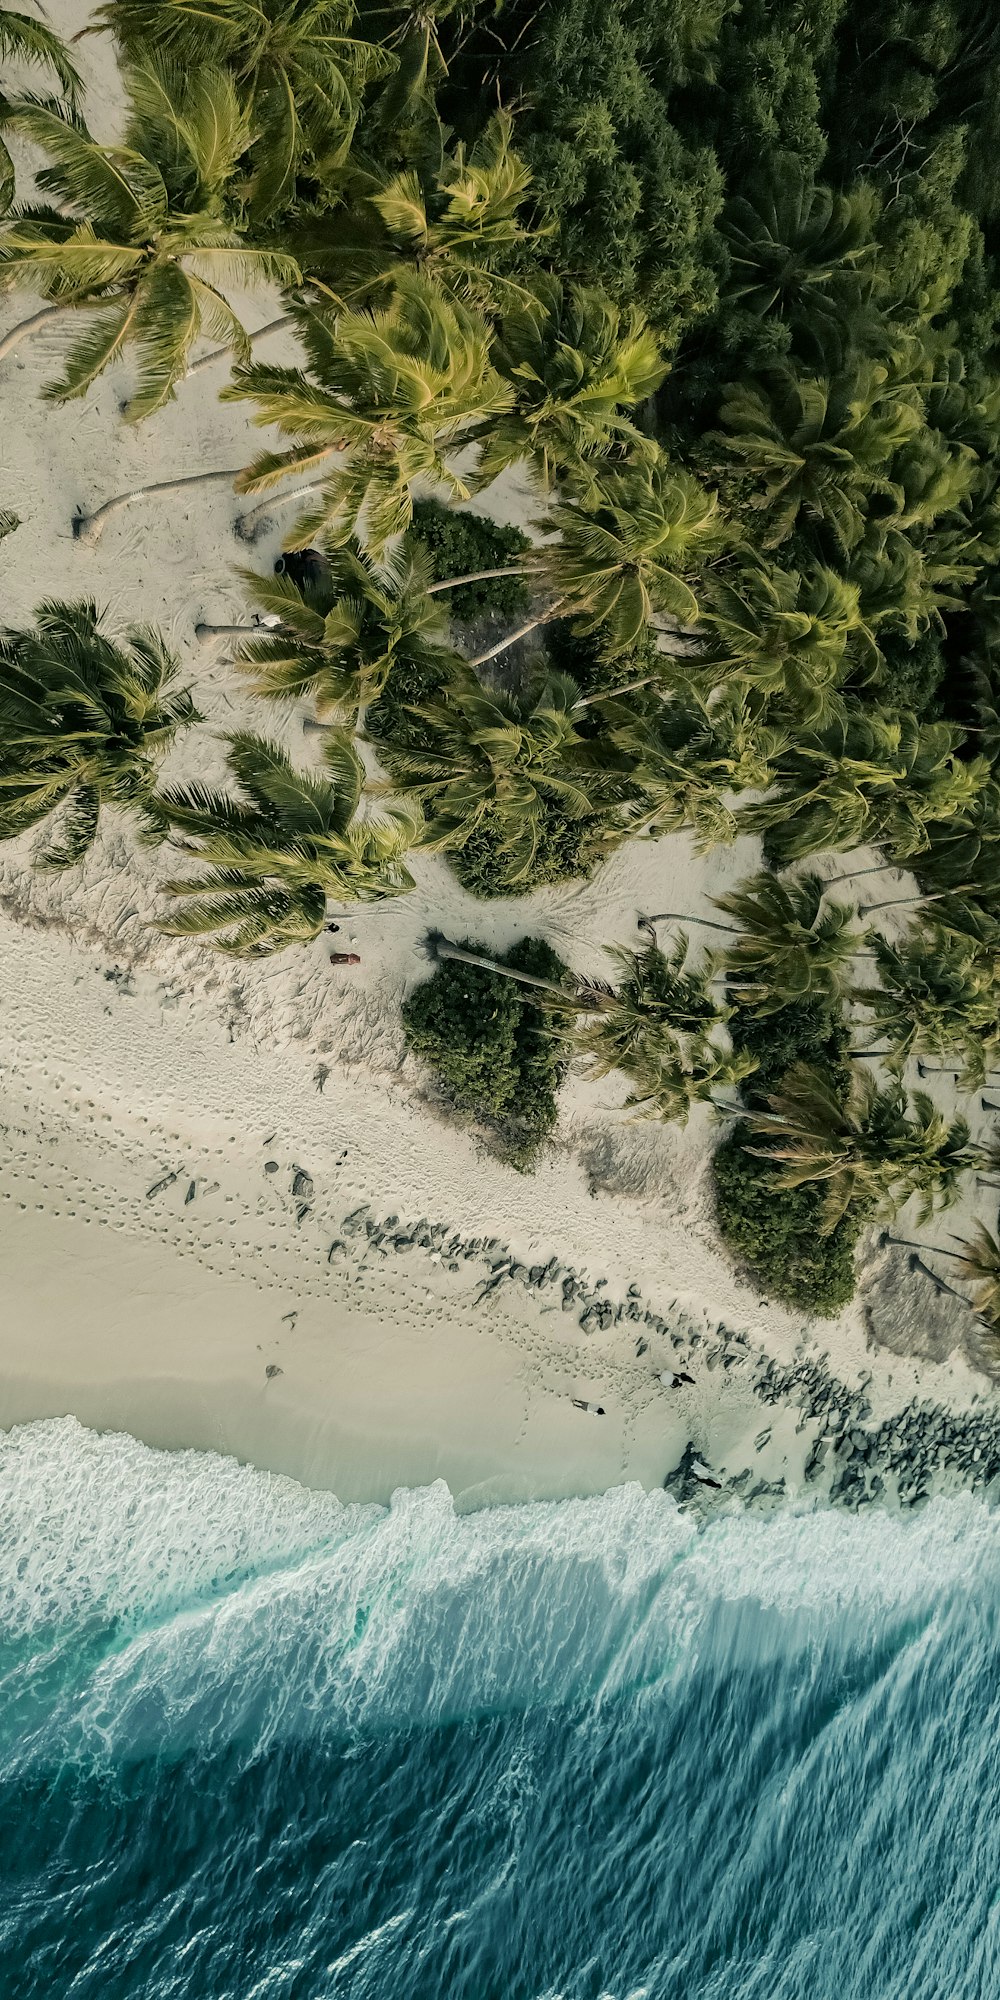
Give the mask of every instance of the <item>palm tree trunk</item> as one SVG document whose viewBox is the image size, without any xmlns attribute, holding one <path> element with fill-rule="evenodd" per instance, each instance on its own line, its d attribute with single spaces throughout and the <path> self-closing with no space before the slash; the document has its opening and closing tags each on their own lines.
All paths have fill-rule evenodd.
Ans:
<svg viewBox="0 0 1000 2000">
<path fill-rule="evenodd" d="M 223 357 L 232 355 L 232 348 L 226 344 L 214 349 L 191 364 L 186 373 L 185 380 L 207 368 Z M 289 326 L 291 322 L 286 315 L 282 315 L 252 332 L 249 336 L 251 344 Z"/>
<path fill-rule="evenodd" d="M 109 520 L 134 501 L 147 496 L 173 492 L 223 481 L 233 483 L 243 468 L 239 467 L 191 475 L 154 483 L 115 496 L 104 503 L 90 515 L 77 515 L 73 521 L 73 536 L 87 546 L 95 546 Z"/>
<path fill-rule="evenodd" d="M 302 497 L 326 485 L 326 477 L 310 481 L 284 493 L 270 494 L 246 513 L 237 518 L 233 526 L 233 531 L 239 539 L 252 546 L 264 531 L 269 520 L 269 510 Z"/>
<path fill-rule="evenodd" d="M 858 906 L 858 915 L 863 918 L 874 911 L 889 908 L 904 908 L 945 899 L 957 892 L 951 891 L 943 891 L 927 895 L 922 892 L 902 898 L 885 899 L 871 904 Z"/>
<path fill-rule="evenodd" d="M 429 586 L 426 594 L 431 595 L 477 582 L 482 580 L 522 578 L 529 573 L 524 566 L 515 566 L 486 569 L 440 581 Z"/>
<path fill-rule="evenodd" d="M 567 600 L 564 596 L 550 605 L 546 611 L 531 620 L 491 648 L 467 663 L 474 670 L 487 663 L 539 627 L 551 621 L 557 615 Z"/>
<path fill-rule="evenodd" d="M 827 879 L 825 887 L 830 887 L 845 882 L 868 876 L 883 874 L 890 871 L 903 872 L 896 864 L 885 862 L 876 866 L 860 870 L 843 872 Z"/>
<path fill-rule="evenodd" d="M 258 636 L 268 629 L 257 625 L 233 624 L 217 624 L 200 622 L 194 628 L 196 637 L 200 643 L 205 643 L 216 637 L 224 636 L 229 637 Z"/>
<path fill-rule="evenodd" d="M 583 708 L 602 701 L 615 699 L 654 683 L 657 678 L 655 675 L 646 675 L 620 687 L 601 691 L 581 698 L 574 706 Z"/>
<path fill-rule="evenodd" d="M 64 305 L 53 305 L 44 308 L 17 324 L 0 341 L 0 360 L 4 359 L 21 341 L 54 318 L 60 316 L 70 309 Z"/>
<path fill-rule="evenodd" d="M 698 923 L 738 938 L 743 933 L 737 928 L 699 916 L 673 912 L 664 912 L 639 919 L 640 927 L 649 928 L 660 922 Z"/>
<path fill-rule="evenodd" d="M 434 957 L 439 960 L 450 960 L 471 965 L 526 986 L 552 994 L 565 1004 L 574 1005 L 582 1009 L 606 1007 L 613 996 L 585 988 L 573 992 L 555 983 L 508 966 L 486 955 L 471 952 L 442 938 L 432 937 L 431 946 Z"/>
</svg>

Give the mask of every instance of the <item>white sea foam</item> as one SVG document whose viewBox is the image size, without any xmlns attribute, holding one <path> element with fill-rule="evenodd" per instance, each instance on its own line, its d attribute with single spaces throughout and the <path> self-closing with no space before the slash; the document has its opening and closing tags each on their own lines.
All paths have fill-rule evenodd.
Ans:
<svg viewBox="0 0 1000 2000">
<path fill-rule="evenodd" d="M 498 1508 L 460 1517 L 444 1485 L 396 1495 L 390 1508 L 352 1506 L 210 1454 L 154 1452 L 123 1436 L 96 1436 L 68 1419 L 25 1426 L 0 1441 L 0 1598 L 8 1718 L 0 1760 L 111 1750 L 118 1756 L 195 1739 L 271 1741 L 321 1730 L 356 1730 L 617 1692 L 682 1675 L 734 1620 L 752 1618 L 756 1653 L 808 1642 L 842 1620 L 856 1632 L 900 1615 L 919 1624 L 945 1596 L 1000 1577 L 1000 1519 L 974 1499 L 939 1500 L 913 1519 L 871 1509 L 861 1517 L 837 1512 L 728 1517 L 699 1532 L 668 1495 L 625 1486 L 596 1499 Z"/>
</svg>

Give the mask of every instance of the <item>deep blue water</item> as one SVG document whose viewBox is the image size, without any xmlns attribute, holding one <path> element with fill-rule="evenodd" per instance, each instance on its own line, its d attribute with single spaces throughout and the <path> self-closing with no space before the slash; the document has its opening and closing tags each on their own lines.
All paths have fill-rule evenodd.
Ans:
<svg viewBox="0 0 1000 2000">
<path fill-rule="evenodd" d="M 628 1490 L 593 1500 L 455 1516 L 444 1488 L 399 1496 L 391 1510 L 351 1507 L 207 1455 L 153 1453 L 125 1438 L 98 1438 L 69 1421 L 29 1426 L 0 1441 L 0 1991 L 10 2000 L 526 2000 L 971 2000 L 1000 1994 L 1000 1519 L 972 1500 L 938 1501 L 914 1519 L 822 1513 L 731 1519 L 697 1532 L 667 1497 Z"/>
</svg>

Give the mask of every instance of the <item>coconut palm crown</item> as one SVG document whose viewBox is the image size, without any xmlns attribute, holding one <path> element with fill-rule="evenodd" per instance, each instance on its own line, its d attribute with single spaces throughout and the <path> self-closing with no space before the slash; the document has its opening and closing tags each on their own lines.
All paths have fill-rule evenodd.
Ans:
<svg viewBox="0 0 1000 2000">
<path fill-rule="evenodd" d="M 176 665 L 159 635 L 150 628 L 134 628 L 118 643 L 101 631 L 101 613 L 93 602 L 69 604 L 46 600 L 37 608 L 33 630 L 0 633 L 0 839 L 13 837 L 55 815 L 47 841 L 35 859 L 44 867 L 62 868 L 81 860 L 94 840 L 103 807 L 143 808 L 154 790 L 158 760 L 178 729 L 197 719 L 189 693 L 176 687 Z"/>
<path fill-rule="evenodd" d="M 972 937 L 959 935 L 933 920 L 915 927 L 897 944 L 873 933 L 872 942 L 878 987 L 856 987 L 854 997 L 872 1014 L 874 1032 L 891 1043 L 890 1067 L 901 1068 L 912 1053 L 956 1058 L 962 1065 L 964 1083 L 969 1087 L 979 1085 L 1000 1054 L 1000 997 L 995 948 L 983 949 Z"/>
<path fill-rule="evenodd" d="M 359 814 L 365 771 L 348 738 L 337 731 L 326 738 L 320 771 L 297 771 L 281 747 L 247 732 L 229 739 L 229 765 L 241 796 L 199 785 L 163 790 L 151 804 L 156 820 L 176 844 L 202 863 L 198 875 L 169 880 L 164 887 L 181 905 L 162 927 L 171 936 L 210 937 L 218 948 L 232 955 L 263 957 L 316 937 L 323 925 L 329 896 L 342 901 L 377 900 L 413 887 L 403 857 L 418 835 L 416 815 L 397 807 L 378 813 Z"/>
<path fill-rule="evenodd" d="M 189 71 L 205 65 L 229 71 L 250 111 L 248 198 L 254 221 L 259 223 L 293 204 L 297 177 L 305 171 L 322 184 L 342 162 L 349 147 L 365 82 L 388 73 L 394 65 L 390 54 L 351 35 L 354 10 L 351 0 L 106 0 L 91 25 L 109 28 L 128 62 L 141 62 L 160 51 Z"/>
<path fill-rule="evenodd" d="M 311 693 L 321 715 L 340 710 L 346 719 L 354 718 L 383 691 L 394 663 L 401 659 L 421 662 L 444 644 L 447 622 L 441 599 L 427 595 L 432 578 L 428 558 L 420 545 L 396 547 L 378 563 L 353 543 L 329 550 L 318 579 L 301 585 L 288 576 L 261 576 L 245 570 L 242 574 L 252 599 L 265 613 L 279 617 L 281 626 L 245 640 L 235 657 L 249 673 L 254 693 L 270 699 L 293 700 Z"/>
<path fill-rule="evenodd" d="M 510 465 L 528 459 L 546 484 L 566 468 L 581 473 L 587 459 L 616 447 L 641 445 L 642 439 L 626 412 L 655 392 L 668 372 L 655 335 L 638 306 L 620 307 L 598 288 L 565 283 L 546 273 L 534 278 L 529 295 L 515 302 L 503 316 L 493 351 L 494 362 L 515 393 L 512 406 L 480 429 L 479 485 L 487 485 Z"/>
<path fill-rule="evenodd" d="M 684 1123 L 694 1102 L 710 1102 L 719 1087 L 734 1088 L 752 1072 L 756 1060 L 725 1048 L 713 1038 L 727 1017 L 710 992 L 710 964 L 688 965 L 688 938 L 679 934 L 669 955 L 653 943 L 638 951 L 623 947 L 610 948 L 619 972 L 618 983 L 573 1032 L 587 1072 L 598 1078 L 618 1069 L 628 1078 L 631 1088 L 625 1107 L 646 1115 Z"/>
<path fill-rule="evenodd" d="M 614 782 L 580 731 L 579 689 L 569 676 L 551 674 L 519 696 L 485 690 L 469 674 L 455 681 L 440 700 L 413 708 L 425 727 L 421 745 L 392 748 L 393 775 L 422 803 L 428 819 L 428 843 L 447 850 L 462 845 L 485 820 L 495 829 L 506 883 L 513 887 L 528 875 L 538 849 L 540 828 L 547 806 L 554 805 L 571 821 L 596 816 L 612 794 Z"/>
<path fill-rule="evenodd" d="M 75 104 L 82 87 L 78 72 L 61 40 L 45 23 L 4 5 L 0 9 L 0 62 L 47 69 L 55 76 L 69 104 Z M 5 213 L 14 195 L 15 180 L 13 162 L 5 145 L 0 140 L 0 215 Z"/>
<path fill-rule="evenodd" d="M 121 146 L 100 146 L 69 107 L 23 100 L 0 110 L 0 123 L 36 145 L 49 162 L 37 175 L 38 188 L 60 205 L 22 207 L 0 231 L 0 281 L 25 287 L 77 316 L 86 308 L 85 328 L 70 346 L 64 373 L 44 392 L 55 401 L 80 396 L 127 346 L 136 348 L 139 381 L 124 413 L 135 422 L 166 404 L 187 371 L 194 345 L 202 333 L 248 357 L 248 338 L 225 294 L 227 287 L 246 291 L 265 282 L 293 284 L 300 274 L 294 261 L 282 253 L 252 247 L 246 240 L 237 166 L 250 137 L 248 115 L 228 74 L 205 68 L 184 75 L 164 62 L 151 60 L 126 72 L 129 114 Z"/>
<path fill-rule="evenodd" d="M 321 288 L 347 306 L 383 301 L 401 277 L 413 272 L 435 281 L 445 292 L 482 311 L 497 312 L 502 302 L 526 289 L 509 271 L 515 254 L 538 240 L 542 232 L 520 219 L 532 183 L 529 169 L 513 148 L 513 120 L 503 109 L 490 120 L 469 148 L 460 143 L 449 151 L 440 145 L 434 161 L 386 174 L 371 162 L 357 193 L 338 210 L 334 227 L 323 213 L 291 219 L 291 244 Z"/>
<path fill-rule="evenodd" d="M 587 486 L 582 501 L 564 500 L 551 509 L 540 526 L 559 537 L 545 551 L 545 565 L 554 590 L 573 609 L 586 615 L 585 632 L 601 629 L 610 644 L 622 649 L 633 643 L 647 624 L 660 615 L 687 623 L 699 616 L 699 601 L 689 579 L 717 552 L 723 538 L 715 495 L 705 490 L 687 471 L 644 449 L 636 463 L 618 471 L 602 470 Z"/>
<path fill-rule="evenodd" d="M 813 873 L 782 880 L 763 870 L 736 889 L 713 899 L 717 907 L 735 918 L 742 934 L 725 952 L 725 966 L 732 979 L 731 998 L 760 1017 L 779 1012 L 783 1006 L 813 997 L 836 998 L 843 992 L 851 962 L 861 943 L 861 933 L 852 929 L 854 910 L 827 897 L 823 881 Z"/>
<path fill-rule="evenodd" d="M 747 1149 L 776 1166 L 775 1186 L 793 1188 L 812 1182 L 826 1183 L 821 1232 L 830 1233 L 854 1202 L 880 1203 L 892 1213 L 914 1194 L 920 1195 L 920 1222 L 955 1200 L 962 1173 L 983 1163 L 982 1149 L 970 1144 L 968 1124 L 961 1117 L 949 1122 L 927 1093 L 917 1091 L 910 1101 L 899 1083 L 880 1090 L 870 1076 L 855 1071 L 850 1098 L 843 1100 L 819 1071 L 801 1063 L 791 1068 L 766 1110 L 750 1113 L 750 1132 L 765 1144 Z"/>
<path fill-rule="evenodd" d="M 349 311 L 297 303 L 290 311 L 308 360 L 306 369 L 238 366 L 222 400 L 252 400 L 257 424 L 273 425 L 296 442 L 286 451 L 264 453 L 239 477 L 238 490 L 251 493 L 269 490 L 291 473 L 328 468 L 318 501 L 298 520 L 291 541 L 300 546 L 322 533 L 342 543 L 353 535 L 371 557 L 381 557 L 392 537 L 411 525 L 413 482 L 419 478 L 442 483 L 455 498 L 468 498 L 469 488 L 446 462 L 445 453 L 460 442 L 471 421 L 507 406 L 512 395 L 490 362 L 490 335 L 483 320 L 422 277 L 407 275 L 399 280 L 389 304 L 372 311 Z"/>
</svg>

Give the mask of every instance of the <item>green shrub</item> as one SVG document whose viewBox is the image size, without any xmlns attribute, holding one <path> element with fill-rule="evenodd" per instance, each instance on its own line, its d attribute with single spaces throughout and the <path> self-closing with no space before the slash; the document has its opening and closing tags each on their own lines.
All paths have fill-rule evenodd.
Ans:
<svg viewBox="0 0 1000 2000">
<path fill-rule="evenodd" d="M 531 997 L 530 990 L 482 968 L 447 959 L 403 1004 L 403 1020 L 410 1048 L 432 1067 L 451 1106 L 488 1129 L 494 1150 L 518 1171 L 529 1172 L 557 1117 L 556 1094 L 569 1062 L 566 1046 L 555 1029 L 550 1011 Z M 544 941 L 525 937 L 502 962 L 558 983 L 567 968 Z M 467 942 L 466 949 L 482 949 Z"/>
<path fill-rule="evenodd" d="M 551 883 L 589 876 L 621 836 L 606 816 L 598 813 L 583 819 L 566 816 L 555 801 L 548 801 L 537 825 L 538 843 L 532 866 L 524 879 L 512 885 L 505 875 L 505 857 L 501 848 L 499 831 L 491 817 L 484 817 L 462 844 L 446 856 L 463 887 L 483 900 L 504 896 L 521 895 Z"/>
<path fill-rule="evenodd" d="M 850 1069 L 846 1056 L 851 1034 L 843 1014 L 819 998 L 791 1003 L 774 1014 L 759 1018 L 737 1007 L 728 1026 L 735 1052 L 752 1054 L 759 1064 L 743 1093 L 749 1103 L 761 1103 L 777 1088 L 785 1074 L 796 1062 L 805 1061 L 828 1072 L 835 1087 L 846 1092 L 850 1085 Z"/>
<path fill-rule="evenodd" d="M 545 627 L 545 650 L 550 663 L 558 672 L 569 674 L 578 684 L 583 694 L 615 689 L 629 684 L 646 674 L 661 672 L 665 663 L 653 631 L 647 627 L 629 647 L 610 650 L 600 631 L 584 634 L 575 631 L 573 620 L 557 620 Z M 595 718 L 594 728 L 600 728 L 599 712 L 591 711 Z"/>
<path fill-rule="evenodd" d="M 819 1234 L 825 1187 L 815 1182 L 793 1190 L 776 1186 L 776 1170 L 744 1149 L 750 1137 L 749 1127 L 741 1123 L 716 1151 L 713 1162 L 718 1227 L 728 1246 L 775 1298 L 794 1307 L 827 1317 L 836 1315 L 852 1298 L 855 1287 L 854 1249 L 872 1210 L 860 1204 L 853 1206 L 829 1236 Z"/>
<path fill-rule="evenodd" d="M 430 749 L 436 740 L 421 718 L 411 713 L 412 708 L 428 703 L 438 696 L 451 677 L 456 657 L 443 652 L 419 661 L 399 659 L 394 662 L 386 685 L 381 695 L 366 711 L 365 732 L 378 744 L 383 763 L 391 770 L 393 745 L 408 749 Z"/>
<path fill-rule="evenodd" d="M 453 510 L 434 500 L 421 500 L 413 505 L 414 530 L 429 552 L 435 582 L 481 570 L 514 565 L 531 546 L 529 538 L 517 527 L 499 525 L 489 518 L 474 512 Z M 455 618 L 468 621 L 488 612 L 511 616 L 527 608 L 528 592 L 524 582 L 516 578 L 497 578 L 468 585 L 449 593 L 450 608 Z"/>
</svg>

